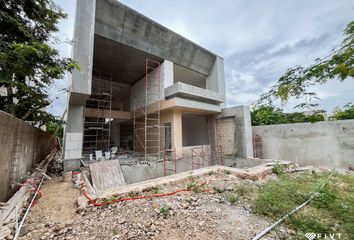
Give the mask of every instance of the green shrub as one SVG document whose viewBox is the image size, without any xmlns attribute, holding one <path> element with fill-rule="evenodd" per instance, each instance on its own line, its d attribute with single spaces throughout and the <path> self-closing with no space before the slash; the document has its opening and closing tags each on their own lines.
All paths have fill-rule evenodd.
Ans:
<svg viewBox="0 0 354 240">
<path fill-rule="evenodd" d="M 272 168 L 272 172 L 277 175 L 280 175 L 284 173 L 285 169 L 284 165 L 280 164 L 279 161 L 276 161 Z"/>
<path fill-rule="evenodd" d="M 164 206 L 160 208 L 160 213 L 165 217 L 163 218 L 167 218 L 169 216 L 171 208 L 169 206 L 165 205 Z"/>
<path fill-rule="evenodd" d="M 239 197 L 235 194 L 231 193 L 226 195 L 226 200 L 231 204 L 235 204 L 237 202 L 238 198 Z"/>
</svg>

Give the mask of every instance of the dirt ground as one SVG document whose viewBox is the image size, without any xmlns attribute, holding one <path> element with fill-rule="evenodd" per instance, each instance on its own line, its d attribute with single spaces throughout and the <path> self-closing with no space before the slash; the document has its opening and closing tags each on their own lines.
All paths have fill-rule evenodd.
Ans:
<svg viewBox="0 0 354 240">
<path fill-rule="evenodd" d="M 56 225 L 60 223 L 63 224 L 70 225 L 80 217 L 80 215 L 76 213 L 76 200 L 80 193 L 78 189 L 73 188 L 73 182 L 62 182 L 61 177 L 57 177 L 43 183 L 41 190 L 43 195 L 38 201 L 37 205 L 32 208 L 24 226 L 22 232 L 27 232 L 28 234 L 19 238 L 20 239 L 40 239 L 40 236 L 36 235 L 36 232 L 44 227 L 51 227 Z M 30 237 L 33 235 L 35 237 Z"/>
<path fill-rule="evenodd" d="M 78 190 L 73 188 L 73 184 L 55 179 L 46 182 L 43 188 L 43 197 L 30 213 L 26 226 L 27 233 L 19 239 L 172 239 L 250 239 L 272 223 L 265 219 L 252 213 L 248 200 L 239 195 L 233 204 L 228 199 L 229 194 L 234 193 L 236 188 L 243 184 L 250 185 L 255 185 L 259 183 L 240 179 L 232 175 L 216 173 L 198 178 L 188 178 L 173 184 L 163 186 L 141 193 L 131 193 L 131 195 L 148 195 L 168 192 L 183 188 L 191 184 L 204 185 L 203 189 L 208 191 L 194 191 L 179 193 L 172 196 L 123 202 L 100 207 L 91 206 L 81 213 L 76 213 L 76 199 L 79 194 Z M 286 228 L 279 228 L 263 239 L 286 239 L 288 235 Z"/>
</svg>

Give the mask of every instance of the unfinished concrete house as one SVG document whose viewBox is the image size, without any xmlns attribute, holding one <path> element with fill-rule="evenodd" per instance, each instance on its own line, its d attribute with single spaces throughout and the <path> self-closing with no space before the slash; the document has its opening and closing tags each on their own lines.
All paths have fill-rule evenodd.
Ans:
<svg viewBox="0 0 354 240">
<path fill-rule="evenodd" d="M 130 153 L 139 162 L 165 162 L 159 165 L 158 175 L 164 175 L 215 164 L 225 165 L 229 155 L 231 160 L 236 156 L 245 157 L 252 157 L 252 137 L 248 107 L 223 109 L 225 98 L 224 66 L 222 58 L 115 0 L 78 0 L 76 12 L 73 57 L 80 66 L 80 71 L 75 71 L 72 75 L 68 105 L 68 113 L 66 121 L 64 158 L 68 160 L 73 159 L 96 160 L 113 158 L 123 153 Z"/>
</svg>

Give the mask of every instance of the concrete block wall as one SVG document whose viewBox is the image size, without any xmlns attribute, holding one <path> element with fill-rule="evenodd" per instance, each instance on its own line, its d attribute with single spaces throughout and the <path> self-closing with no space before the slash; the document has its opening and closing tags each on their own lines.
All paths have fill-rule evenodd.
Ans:
<svg viewBox="0 0 354 240">
<path fill-rule="evenodd" d="M 223 152 L 224 155 L 228 155 L 235 156 L 236 154 L 235 140 L 236 136 L 235 131 L 235 118 L 233 117 L 224 117 L 226 118 L 221 118 L 220 123 L 220 131 L 221 137 L 222 135 L 221 141 Z"/>
<path fill-rule="evenodd" d="M 250 108 L 247 106 L 239 106 L 235 107 L 222 109 L 222 113 L 219 115 L 221 123 L 220 125 L 221 129 L 221 138 L 225 155 L 231 154 L 238 157 L 247 158 L 253 157 L 252 127 L 251 124 Z"/>
<path fill-rule="evenodd" d="M 21 127 L 22 137 L 21 157 L 17 178 L 25 175 L 27 171 L 30 171 L 33 166 L 45 158 L 47 154 L 49 154 L 55 143 L 55 138 L 51 135 L 31 125 L 4 112 L 0 111 L 0 147 L 1 151 L 0 158 L 0 201 L 6 201 L 11 192 L 10 187 L 10 172 L 12 167 L 14 146 L 17 141 L 17 130 Z"/>
<path fill-rule="evenodd" d="M 309 165 L 321 167 L 333 168 L 346 170 L 350 167 L 354 167 L 354 120 L 343 120 L 339 121 L 328 121 L 311 123 L 282 124 L 278 125 L 256 126 L 253 127 L 253 135 L 258 135 L 262 137 L 263 152 L 264 158 L 278 159 L 283 160 L 288 160 L 299 163 L 301 165 Z"/>
</svg>

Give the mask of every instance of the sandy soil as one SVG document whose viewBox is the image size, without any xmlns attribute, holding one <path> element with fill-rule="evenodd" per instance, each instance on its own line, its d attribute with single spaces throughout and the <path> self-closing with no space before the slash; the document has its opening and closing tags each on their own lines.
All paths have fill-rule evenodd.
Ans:
<svg viewBox="0 0 354 240">
<path fill-rule="evenodd" d="M 24 227 L 23 232 L 31 232 L 35 233 L 39 229 L 43 228 L 45 226 L 53 226 L 59 223 L 69 225 L 73 222 L 77 220 L 80 216 L 76 211 L 76 200 L 80 193 L 78 189 L 73 188 L 73 182 L 62 182 L 61 177 L 57 177 L 47 181 L 42 185 L 41 191 L 43 195 L 38 201 L 37 205 L 32 208 L 25 223 Z M 19 239 L 39 239 L 37 238 L 31 238 L 31 234 L 28 236 L 23 236 Z"/>
</svg>

